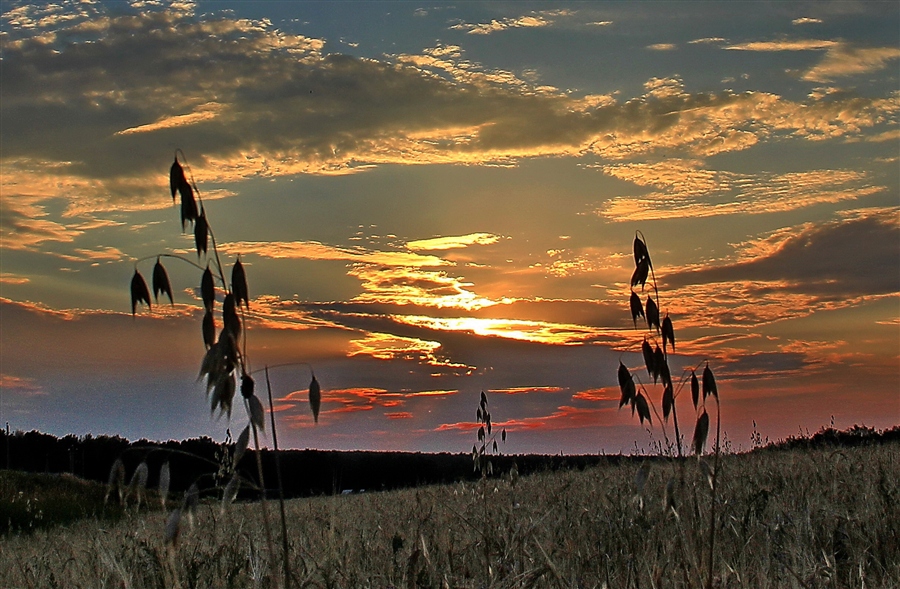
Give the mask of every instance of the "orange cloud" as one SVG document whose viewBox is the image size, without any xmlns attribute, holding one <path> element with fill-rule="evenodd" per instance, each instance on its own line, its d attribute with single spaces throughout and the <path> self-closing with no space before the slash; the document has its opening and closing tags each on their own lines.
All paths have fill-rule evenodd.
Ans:
<svg viewBox="0 0 900 589">
<path fill-rule="evenodd" d="M 412 250 L 442 250 L 462 248 L 472 245 L 489 245 L 497 242 L 500 238 L 499 236 L 487 233 L 473 233 L 468 235 L 440 237 L 411 241 L 405 245 Z"/>
<path fill-rule="evenodd" d="M 346 248 L 326 245 L 316 241 L 270 242 L 244 242 L 225 242 L 218 246 L 221 251 L 233 254 L 255 254 L 263 257 L 275 259 L 343 260 L 358 263 L 407 267 L 442 266 L 452 264 L 440 258 L 402 251 L 374 251 L 361 248 Z"/>
<path fill-rule="evenodd" d="M 413 414 L 409 412 L 393 412 L 389 413 L 384 414 L 387 418 L 391 420 L 404 419 L 409 419 L 413 418 Z"/>
<path fill-rule="evenodd" d="M 543 393 L 557 393 L 565 391 L 566 389 L 562 387 L 552 386 L 530 386 L 528 387 L 514 387 L 498 389 L 494 388 L 488 390 L 488 392 L 493 393 L 513 395 L 536 392 Z"/>
</svg>

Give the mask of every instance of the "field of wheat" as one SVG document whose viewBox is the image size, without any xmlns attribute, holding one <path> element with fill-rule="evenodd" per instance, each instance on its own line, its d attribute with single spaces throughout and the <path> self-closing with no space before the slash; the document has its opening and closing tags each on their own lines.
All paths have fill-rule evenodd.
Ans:
<svg viewBox="0 0 900 589">
<path fill-rule="evenodd" d="M 893 443 L 850 448 L 770 450 L 721 458 L 714 545 L 710 546 L 710 491 L 708 466 L 694 458 L 677 461 L 649 458 L 642 464 L 605 465 L 578 471 L 547 472 L 526 477 L 498 476 L 480 481 L 386 492 L 298 499 L 287 502 L 290 586 L 323 588 L 390 587 L 706 587 L 709 553 L 712 548 L 713 587 L 900 587 L 900 445 Z M 219 501 L 202 500 L 192 519 L 184 516 L 176 543 L 166 543 L 167 514 L 156 503 L 113 520 L 83 519 L 73 523 L 8 535 L 0 550 L 0 586 L 38 588 L 278 587 L 284 584 L 281 543 L 267 544 L 260 503 L 236 503 L 223 510 Z M 267 503 L 273 522 L 276 503 Z"/>
</svg>

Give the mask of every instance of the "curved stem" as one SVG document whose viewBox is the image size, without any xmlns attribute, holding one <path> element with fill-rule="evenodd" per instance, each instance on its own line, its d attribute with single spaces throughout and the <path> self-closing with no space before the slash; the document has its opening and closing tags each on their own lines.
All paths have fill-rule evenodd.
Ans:
<svg viewBox="0 0 900 589">
<path fill-rule="evenodd" d="M 190 259 L 177 254 L 162 253 L 149 256 L 138 258 L 134 261 L 135 266 L 140 263 L 147 260 L 162 257 L 177 259 L 185 262 L 201 270 L 205 270 L 205 267 L 198 264 Z"/>
<path fill-rule="evenodd" d="M 286 367 L 301 366 L 305 366 L 309 368 L 312 377 L 315 377 L 314 372 L 311 364 L 306 362 L 289 362 L 287 363 L 283 363 L 271 365 L 267 365 L 266 367 L 249 372 L 248 374 L 253 374 L 265 371 L 267 375 L 269 369 L 273 369 Z"/>
</svg>

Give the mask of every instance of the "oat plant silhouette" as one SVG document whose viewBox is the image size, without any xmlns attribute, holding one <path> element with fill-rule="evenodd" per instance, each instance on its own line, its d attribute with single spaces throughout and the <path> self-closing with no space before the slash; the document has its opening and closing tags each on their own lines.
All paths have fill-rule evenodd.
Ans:
<svg viewBox="0 0 900 589">
<path fill-rule="evenodd" d="M 712 588 L 715 549 L 717 488 L 721 447 L 720 405 L 715 377 L 707 360 L 700 380 L 696 375 L 699 365 L 689 371 L 684 371 L 677 384 L 673 380 L 669 365 L 669 347 L 674 353 L 676 342 L 673 321 L 667 312 L 661 320 L 660 294 L 654 268 L 644 235 L 637 230 L 633 243 L 634 270 L 630 282 L 631 291 L 629 303 L 633 324 L 637 330 L 639 317 L 647 324 L 647 331 L 641 344 L 641 350 L 647 372 L 648 382 L 644 384 L 638 373 L 634 373 L 620 360 L 617 377 L 621 393 L 619 408 L 629 405 L 642 424 L 645 420 L 652 426 L 651 410 L 661 425 L 667 453 L 672 451 L 665 426 L 671 414 L 673 424 L 677 457 L 684 458 L 683 447 L 675 401 L 689 385 L 692 404 L 697 416 L 690 448 L 700 461 L 705 449 L 710 427 L 710 417 L 706 407 L 707 401 L 711 396 L 716 402 L 716 439 L 713 451 L 713 465 L 711 469 L 706 462 L 698 462 L 709 483 L 711 494 L 706 587 Z M 662 420 L 647 389 L 651 378 L 654 386 L 662 387 Z M 677 515 L 675 498 L 675 478 L 667 486 L 666 506 Z M 648 286 L 652 289 L 642 301 L 642 296 Z M 641 291 L 641 296 L 634 289 L 639 286 Z M 680 477 L 684 481 L 683 468 Z"/>
<path fill-rule="evenodd" d="M 479 403 L 476 413 L 476 422 L 479 427 L 477 431 L 477 442 L 472 449 L 473 469 L 480 474 L 478 497 L 481 510 L 481 519 L 479 532 L 484 555 L 486 579 L 493 579 L 494 572 L 491 562 L 492 549 L 496 529 L 491 520 L 491 498 L 488 492 L 488 478 L 494 475 L 493 462 L 492 458 L 500 455 L 500 449 L 497 441 L 498 433 L 494 431 L 487 395 L 481 390 Z M 507 437 L 506 429 L 502 428 L 499 434 L 501 443 L 505 444 Z"/>
<path fill-rule="evenodd" d="M 226 271 L 206 209 L 183 152 L 179 149 L 175 153 L 169 176 L 170 193 L 174 204 L 178 198 L 182 231 L 193 233 L 197 262 L 180 254 L 163 253 L 136 260 L 131 285 L 131 307 L 134 316 L 140 303 L 152 308 L 150 290 L 138 268 L 141 263 L 155 258 L 152 274 L 153 299 L 157 304 L 162 293 L 174 304 L 174 298 L 167 271 L 161 262 L 163 258 L 181 260 L 201 270 L 200 295 L 204 311 L 201 328 L 205 352 L 201 360 L 198 380 L 204 380 L 211 413 L 231 419 L 236 392 L 240 391 L 248 422 L 238 437 L 234 449 L 229 481 L 223 492 L 223 506 L 235 498 L 241 481 L 236 469 L 237 463 L 248 448 L 251 436 L 255 448 L 258 482 L 263 523 L 269 550 L 274 557 L 273 538 L 268 515 L 259 436 L 266 426 L 264 404 L 257 395 L 247 347 L 247 318 L 250 313 L 250 299 L 246 272 L 239 256 L 231 266 L 230 274 Z M 280 505 L 282 539 L 283 585 L 288 586 L 292 582 L 288 554 L 287 530 L 275 418 L 268 366 L 264 366 L 265 375 Z M 310 369 L 309 399 L 312 413 L 317 423 L 321 398 L 321 388 L 310 365 L 304 361 L 270 367 L 274 368 L 302 365 Z M 165 536 L 173 542 L 178 537 L 181 511 L 186 508 L 187 502 L 171 513 Z M 119 478 L 118 465 L 110 479 Z"/>
</svg>

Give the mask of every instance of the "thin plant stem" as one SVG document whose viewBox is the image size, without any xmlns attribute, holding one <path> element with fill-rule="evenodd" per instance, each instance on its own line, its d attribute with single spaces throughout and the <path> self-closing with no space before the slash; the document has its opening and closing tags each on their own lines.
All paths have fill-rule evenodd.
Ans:
<svg viewBox="0 0 900 589">
<path fill-rule="evenodd" d="M 260 488 L 260 502 L 264 528 L 269 554 L 274 554 L 274 544 L 267 509 L 266 488 L 264 478 L 260 447 L 257 426 L 251 418 L 251 424 L 256 452 L 256 458 Z"/>
<path fill-rule="evenodd" d="M 274 407 L 268 368 L 267 365 L 265 372 L 273 440 L 274 455 L 279 496 L 279 503 L 281 522 L 283 558 L 284 585 L 286 589 L 289 589 L 291 581 L 291 575 L 289 559 L 289 553 L 284 494 L 280 461 L 280 455 L 278 446 Z"/>
<path fill-rule="evenodd" d="M 718 399 L 718 395 L 715 395 L 717 410 L 717 422 L 716 443 L 714 455 L 714 463 L 712 476 L 711 493 L 710 527 L 708 557 L 709 557 L 708 568 L 707 589 L 712 589 L 713 583 L 713 565 L 715 541 L 716 521 L 716 501 L 717 481 L 719 469 L 720 445 L 720 405 Z"/>
</svg>

